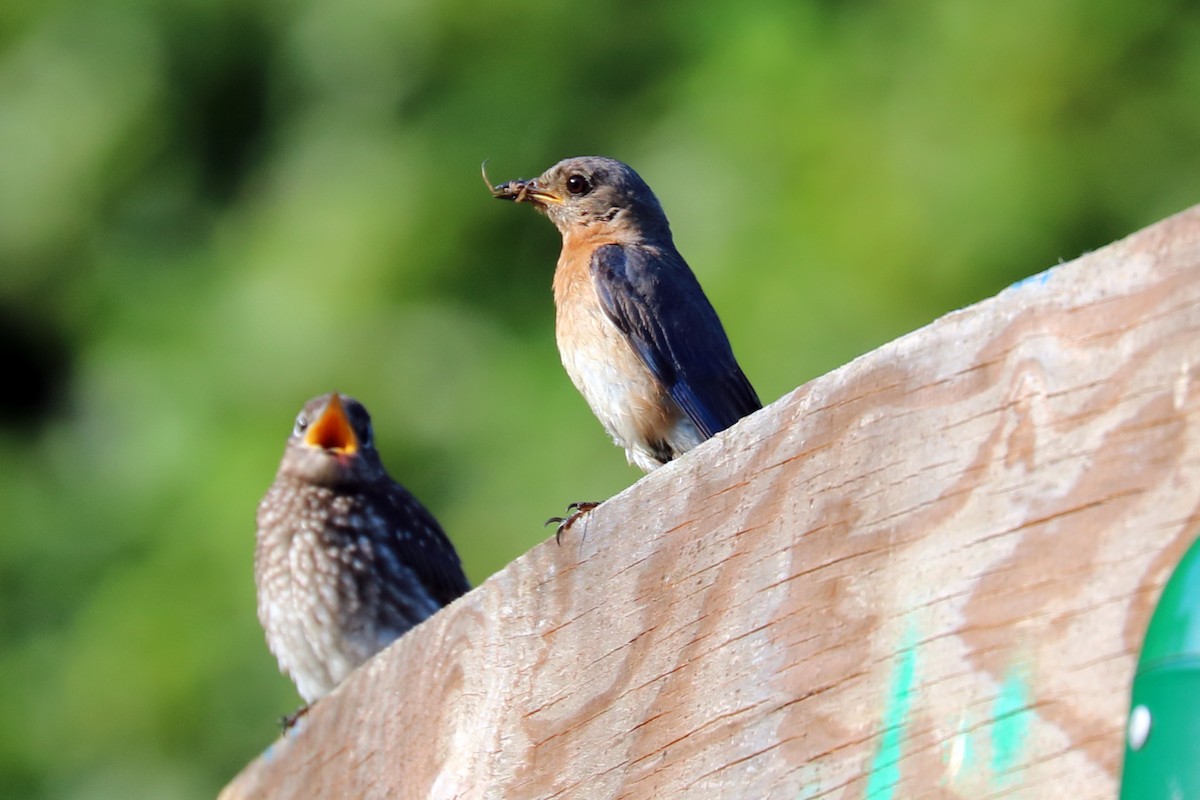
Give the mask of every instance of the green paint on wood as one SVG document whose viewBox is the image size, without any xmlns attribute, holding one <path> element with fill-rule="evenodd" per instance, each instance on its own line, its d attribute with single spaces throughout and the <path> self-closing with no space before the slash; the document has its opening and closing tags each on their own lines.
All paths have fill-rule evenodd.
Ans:
<svg viewBox="0 0 1200 800">
<path fill-rule="evenodd" d="M 1016 777 L 1010 774 L 1018 767 L 1027 739 L 1034 712 L 1029 705 L 1029 688 L 1026 675 L 1019 668 L 1009 668 L 993 707 L 993 717 L 991 751 L 991 772 L 1002 781 Z"/>
<path fill-rule="evenodd" d="M 888 701 L 884 716 L 884 727 L 878 751 L 873 761 L 865 795 L 868 800 L 891 800 L 900 777 L 899 763 L 901 758 L 908 715 L 911 707 L 917 659 L 915 630 L 910 626 L 903 639 L 892 678 Z"/>
</svg>

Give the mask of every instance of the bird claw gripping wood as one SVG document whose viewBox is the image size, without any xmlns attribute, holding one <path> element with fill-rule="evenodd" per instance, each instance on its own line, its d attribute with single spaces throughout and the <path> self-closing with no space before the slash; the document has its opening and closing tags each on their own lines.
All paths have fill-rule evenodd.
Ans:
<svg viewBox="0 0 1200 800">
<path fill-rule="evenodd" d="M 553 523 L 558 523 L 555 536 L 556 544 L 561 545 L 562 534 L 567 530 L 581 517 L 600 505 L 600 502 L 592 501 L 571 502 L 567 507 L 568 515 L 564 517 L 555 516 L 548 519 L 544 524 L 548 526 Z"/>
</svg>

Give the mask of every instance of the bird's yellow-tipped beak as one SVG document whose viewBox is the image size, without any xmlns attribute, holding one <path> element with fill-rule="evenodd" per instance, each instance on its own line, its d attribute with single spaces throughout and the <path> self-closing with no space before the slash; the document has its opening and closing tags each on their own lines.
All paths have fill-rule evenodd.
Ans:
<svg viewBox="0 0 1200 800">
<path fill-rule="evenodd" d="M 305 433 L 304 441 L 309 446 L 342 453 L 347 455 L 356 453 L 359 445 L 357 438 L 341 403 L 339 396 L 335 391 L 318 419 L 312 423 Z"/>
</svg>

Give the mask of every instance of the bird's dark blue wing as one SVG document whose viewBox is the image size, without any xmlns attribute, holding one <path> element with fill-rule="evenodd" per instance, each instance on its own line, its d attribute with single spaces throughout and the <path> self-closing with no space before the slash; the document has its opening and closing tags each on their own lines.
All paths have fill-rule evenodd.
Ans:
<svg viewBox="0 0 1200 800">
<path fill-rule="evenodd" d="M 431 513 L 405 489 L 397 484 L 389 486 L 388 499 L 396 514 L 397 524 L 395 533 L 387 544 L 399 562 L 411 568 L 430 595 L 443 606 L 470 590 L 455 548 Z"/>
<path fill-rule="evenodd" d="M 610 320 L 627 336 L 638 355 L 707 439 L 762 407 L 758 397 L 736 361 L 721 322 L 688 265 L 674 249 L 608 244 L 595 249 L 590 266 L 601 303 Z"/>
</svg>

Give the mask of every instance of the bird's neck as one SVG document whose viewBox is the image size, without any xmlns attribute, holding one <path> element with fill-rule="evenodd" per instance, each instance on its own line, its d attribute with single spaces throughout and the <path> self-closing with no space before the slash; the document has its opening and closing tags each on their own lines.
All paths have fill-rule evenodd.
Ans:
<svg viewBox="0 0 1200 800">
<path fill-rule="evenodd" d="M 613 231 L 610 226 L 590 225 L 588 226 L 574 226 L 562 232 L 563 248 L 563 253 L 592 252 L 595 248 L 609 244 L 627 245 L 636 243 L 636 239 L 629 236 L 627 231 Z"/>
</svg>

